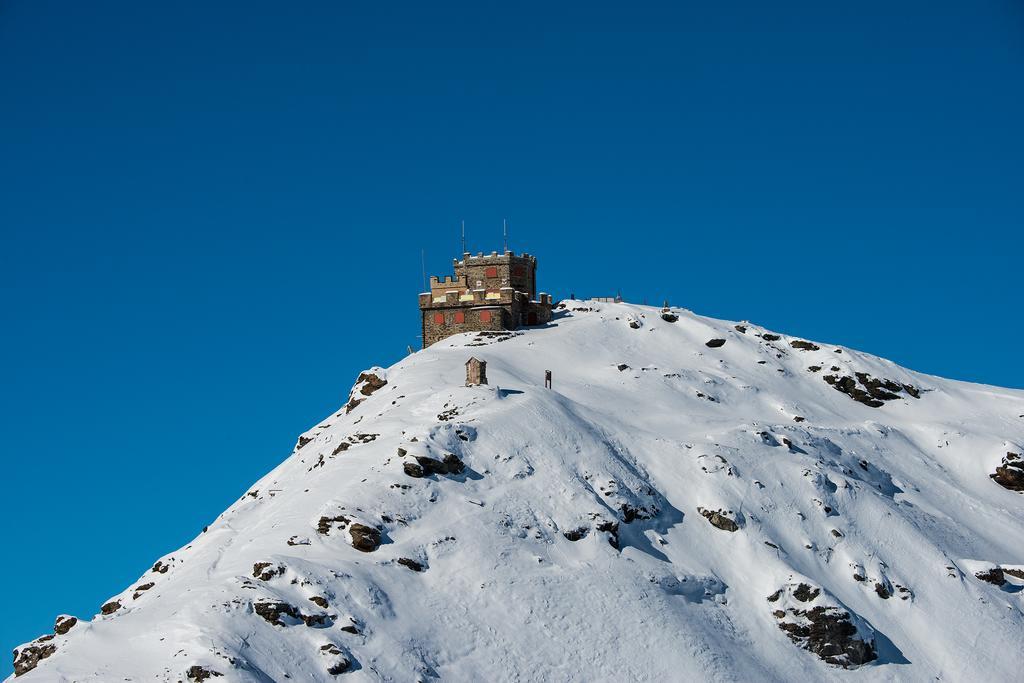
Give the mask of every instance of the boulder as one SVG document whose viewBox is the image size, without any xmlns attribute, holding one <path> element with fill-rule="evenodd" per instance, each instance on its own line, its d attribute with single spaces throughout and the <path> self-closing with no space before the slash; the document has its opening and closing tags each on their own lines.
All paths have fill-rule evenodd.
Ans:
<svg viewBox="0 0 1024 683">
<path fill-rule="evenodd" d="M 1003 457 L 1001 465 L 996 467 L 995 472 L 989 476 L 996 483 L 1009 490 L 1015 491 L 1024 492 L 1024 461 L 1020 454 L 1009 452 Z"/>
<path fill-rule="evenodd" d="M 701 507 L 697 507 L 698 512 L 707 519 L 709 523 L 719 529 L 731 532 L 735 532 L 739 530 L 739 526 L 734 520 L 727 516 L 725 512 L 721 510 L 708 510 Z"/>
<path fill-rule="evenodd" d="M 20 676 L 36 668 L 40 661 L 49 657 L 56 652 L 56 645 L 48 641 L 54 637 L 50 635 L 41 637 L 30 643 L 15 649 L 13 653 L 13 664 L 15 676 Z"/>
<path fill-rule="evenodd" d="M 54 627 L 54 632 L 58 635 L 65 635 L 78 623 L 78 619 L 76 617 L 68 615 L 62 615 L 57 617 Z"/>
<path fill-rule="evenodd" d="M 827 663 L 845 668 L 861 665 L 877 659 L 874 632 L 868 624 L 847 610 L 833 597 L 825 593 L 823 589 L 800 582 L 785 586 L 766 598 L 772 605 L 772 613 L 781 629 L 793 643 L 813 653 Z"/>
<path fill-rule="evenodd" d="M 378 529 L 358 523 L 354 523 L 349 528 L 349 532 L 351 539 L 351 543 L 354 548 L 363 552 L 373 552 L 381 545 L 381 533 Z"/>
<path fill-rule="evenodd" d="M 726 339 L 714 338 L 716 339 L 711 339 L 706 342 L 705 345 L 710 348 L 717 348 L 721 347 L 726 343 Z"/>
</svg>

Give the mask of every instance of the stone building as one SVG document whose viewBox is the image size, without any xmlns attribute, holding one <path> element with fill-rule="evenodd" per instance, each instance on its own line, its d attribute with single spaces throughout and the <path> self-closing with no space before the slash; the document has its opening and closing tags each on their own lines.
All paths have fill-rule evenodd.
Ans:
<svg viewBox="0 0 1024 683">
<path fill-rule="evenodd" d="M 466 363 L 466 386 L 483 385 L 488 384 L 486 373 L 486 361 L 471 357 Z"/>
<path fill-rule="evenodd" d="M 449 336 L 463 332 L 513 330 L 523 326 L 539 325 L 550 321 L 552 310 L 550 295 L 536 292 L 537 258 L 526 253 L 517 256 L 510 250 L 502 254 L 464 253 L 462 259 L 453 259 L 454 276 L 430 277 L 430 291 L 419 294 L 419 303 L 421 311 L 423 348 Z"/>
</svg>

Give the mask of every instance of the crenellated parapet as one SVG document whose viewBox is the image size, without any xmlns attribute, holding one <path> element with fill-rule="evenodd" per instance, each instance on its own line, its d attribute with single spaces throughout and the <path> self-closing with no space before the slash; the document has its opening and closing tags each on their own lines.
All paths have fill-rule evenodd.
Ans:
<svg viewBox="0 0 1024 683">
<path fill-rule="evenodd" d="M 425 347 L 450 335 L 468 331 L 503 329 L 515 329 L 521 326 L 548 323 L 551 315 L 551 296 L 545 293 L 536 294 L 537 259 L 526 252 L 518 255 L 511 251 L 500 253 L 494 251 L 489 254 L 464 252 L 462 259 L 453 259 L 454 276 L 430 277 L 430 291 L 421 293 L 419 299 L 423 325 L 423 342 Z"/>
</svg>

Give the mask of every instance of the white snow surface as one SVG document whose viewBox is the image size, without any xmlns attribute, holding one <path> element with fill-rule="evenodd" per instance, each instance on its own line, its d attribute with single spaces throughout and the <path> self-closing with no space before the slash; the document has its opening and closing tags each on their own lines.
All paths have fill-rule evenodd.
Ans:
<svg viewBox="0 0 1024 683">
<path fill-rule="evenodd" d="M 116 597 L 122 608 L 81 622 L 49 641 L 57 650 L 17 681 L 183 681 L 193 665 L 223 674 L 214 681 L 567 681 L 1020 680 L 1024 643 L 1024 581 L 1011 578 L 1001 587 L 975 578 L 981 570 L 1024 565 L 1024 495 L 1002 488 L 988 477 L 1006 453 L 1024 449 L 1024 392 L 954 381 L 912 372 L 878 357 L 820 342 L 818 351 L 792 348 L 790 336 L 765 342 L 763 327 L 702 317 L 680 308 L 677 323 L 661 320 L 659 308 L 569 300 L 550 325 L 522 330 L 499 342 L 463 333 L 375 372 L 388 383 L 346 414 L 343 407 L 302 436 L 311 439 L 257 483 L 190 544 L 160 559 L 166 571 L 149 571 Z M 860 637 L 875 638 L 878 660 L 852 668 L 835 667 L 793 643 L 779 627 L 769 595 L 802 582 L 822 591 L 822 600 L 848 611 Z M 919 388 L 875 409 L 827 385 L 822 376 L 857 372 Z M 417 455 L 441 459 L 452 452 L 466 464 L 462 474 L 412 478 L 402 468 Z M 373 553 L 355 550 L 344 522 L 329 522 L 327 535 L 318 530 L 322 516 L 380 528 L 383 542 Z M 254 612 L 254 602 L 285 602 L 313 624 L 284 615 L 276 626 Z M 466 387 L 464 363 L 471 355 L 487 361 L 488 386 Z M 733 533 L 713 526 L 697 509 L 721 510 L 740 527 Z M 619 548 L 597 526 L 617 521 Z M 265 562 L 280 575 L 254 578 L 254 564 Z M 327 668 L 349 659 L 349 672 L 332 676 Z M 401 557 L 423 564 L 420 573 L 396 562 Z M 553 371 L 553 390 L 543 388 L 544 370 Z M 713 338 L 727 340 L 719 349 L 705 346 Z"/>
</svg>

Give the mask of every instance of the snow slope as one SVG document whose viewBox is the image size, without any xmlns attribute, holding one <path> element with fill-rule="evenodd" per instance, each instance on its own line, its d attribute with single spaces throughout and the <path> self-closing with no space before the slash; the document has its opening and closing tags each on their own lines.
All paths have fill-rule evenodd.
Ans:
<svg viewBox="0 0 1024 683">
<path fill-rule="evenodd" d="M 1019 681 L 1024 638 L 1024 497 L 989 478 L 1007 454 L 1024 450 L 1024 392 L 951 381 L 911 372 L 883 359 L 827 344 L 793 344 L 757 326 L 703 318 L 680 308 L 670 323 L 651 307 L 571 301 L 550 325 L 496 337 L 461 334 L 361 378 L 352 403 L 304 434 L 299 447 L 189 545 L 168 555 L 91 619 L 29 647 L 52 651 L 17 681 L 342 680 L 760 681 L 777 680 Z M 889 381 L 890 399 L 873 408 L 834 388 L 858 372 Z M 853 652 L 818 643 L 835 664 L 802 647 L 820 637 L 873 648 L 874 660 L 857 666 Z M 490 386 L 465 387 L 463 363 L 472 355 L 486 360 Z M 450 463 L 417 478 L 417 457 Z M 828 628 L 807 622 L 823 614 L 836 617 Z M 543 389 L 544 369 L 553 370 L 554 390 Z"/>
</svg>

